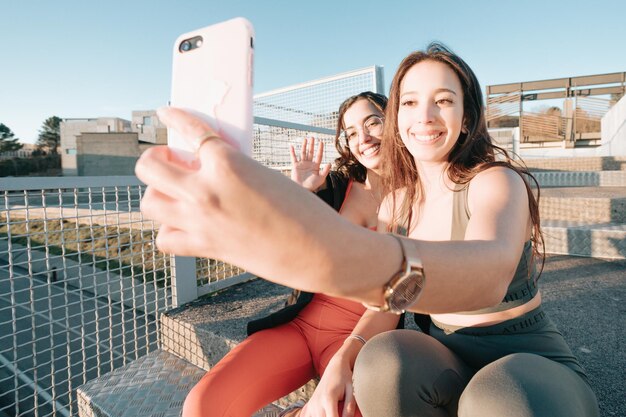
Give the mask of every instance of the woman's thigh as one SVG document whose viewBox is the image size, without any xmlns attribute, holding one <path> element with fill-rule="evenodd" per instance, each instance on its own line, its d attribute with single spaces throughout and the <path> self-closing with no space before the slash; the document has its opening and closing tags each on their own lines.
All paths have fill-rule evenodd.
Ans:
<svg viewBox="0 0 626 417">
<path fill-rule="evenodd" d="M 290 324 L 254 333 L 230 352 L 203 377 L 188 395 L 183 408 L 183 417 L 241 416 L 251 415 L 258 409 L 298 388 L 315 376 L 307 343 L 298 328 Z"/>
<path fill-rule="evenodd" d="M 506 356 L 483 367 L 470 381 L 462 395 L 459 406 L 459 417 L 486 417 L 505 416 L 528 417 L 532 416 L 569 417 L 595 417 L 599 415 L 596 397 L 587 383 L 575 372 L 564 365 L 535 354 L 517 353 Z"/>
<path fill-rule="evenodd" d="M 355 364 L 354 373 L 355 395 L 363 416 L 396 416 L 443 417 L 456 416 L 459 397 L 473 372 L 451 351 L 438 341 L 428 335 L 412 330 L 395 330 L 375 336 L 362 349 Z"/>
</svg>

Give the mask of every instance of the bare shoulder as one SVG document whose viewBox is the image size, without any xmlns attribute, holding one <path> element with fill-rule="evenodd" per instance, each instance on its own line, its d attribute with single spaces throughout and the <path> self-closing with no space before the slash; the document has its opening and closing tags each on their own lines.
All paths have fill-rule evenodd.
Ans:
<svg viewBox="0 0 626 417">
<path fill-rule="evenodd" d="M 476 205 L 480 206 L 484 204 L 495 203 L 502 203 L 514 201 L 526 202 L 528 197 L 526 186 L 521 176 L 514 170 L 510 168 L 502 166 L 495 166 L 487 169 L 477 174 L 470 182 L 470 186 L 468 198 L 470 206 Z"/>
<path fill-rule="evenodd" d="M 479 191 L 484 189 L 494 191 L 493 188 L 500 189 L 510 189 L 513 191 L 525 190 L 525 185 L 521 175 L 514 170 L 510 168 L 502 166 L 496 166 L 487 169 L 479 173 L 471 180 L 470 185 L 472 191 Z"/>
</svg>

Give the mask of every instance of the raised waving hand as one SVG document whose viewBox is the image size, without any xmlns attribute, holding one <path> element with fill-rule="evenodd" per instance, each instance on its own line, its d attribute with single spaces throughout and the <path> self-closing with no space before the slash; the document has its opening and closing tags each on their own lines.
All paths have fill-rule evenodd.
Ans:
<svg viewBox="0 0 626 417">
<path fill-rule="evenodd" d="M 299 157 L 296 154 L 295 147 L 290 144 L 290 150 L 292 166 L 291 173 L 291 179 L 298 184 L 311 191 L 317 191 L 324 185 L 326 177 L 330 171 L 331 165 L 327 163 L 322 166 L 322 162 L 324 149 L 324 143 L 320 141 L 316 152 L 315 148 L 315 138 L 304 138 Z"/>
</svg>

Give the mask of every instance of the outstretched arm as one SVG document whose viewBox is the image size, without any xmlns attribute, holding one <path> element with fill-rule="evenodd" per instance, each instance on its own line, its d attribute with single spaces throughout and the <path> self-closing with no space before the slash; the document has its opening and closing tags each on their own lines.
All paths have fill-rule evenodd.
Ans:
<svg viewBox="0 0 626 417">
<path fill-rule="evenodd" d="M 382 304 L 382 286 L 399 270 L 402 260 L 401 247 L 393 237 L 368 230 L 350 223 L 312 194 L 280 174 L 264 167 L 236 150 L 222 140 L 212 139 L 204 143 L 198 151 L 199 164 L 192 167 L 178 161 L 167 147 L 154 147 L 143 153 L 136 166 L 137 176 L 148 185 L 142 201 L 142 213 L 161 224 L 156 243 L 162 251 L 184 255 L 216 258 L 236 265 L 278 283 L 311 292 L 320 292 L 375 304 Z M 522 179 L 510 169 L 491 169 L 480 174 L 472 182 L 469 201 L 472 214 L 465 241 L 441 241 L 410 240 L 412 249 L 423 261 L 426 279 L 421 298 L 412 310 L 428 313 L 444 313 L 475 309 L 497 304 L 502 298 L 517 266 L 529 228 L 528 200 Z M 205 122 L 182 110 L 170 108 L 159 111 L 159 117 L 169 127 L 191 140 L 205 135 L 212 130 Z"/>
</svg>

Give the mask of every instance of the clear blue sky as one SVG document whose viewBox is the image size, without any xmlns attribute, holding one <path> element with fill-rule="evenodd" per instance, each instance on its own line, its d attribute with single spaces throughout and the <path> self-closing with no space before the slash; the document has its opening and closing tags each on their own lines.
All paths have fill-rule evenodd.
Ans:
<svg viewBox="0 0 626 417">
<path fill-rule="evenodd" d="M 34 142 L 43 121 L 52 114 L 64 118 L 113 116 L 130 119 L 132 110 L 153 109 L 168 102 L 172 43 L 179 34 L 237 16 L 247 17 L 254 25 L 256 33 L 255 94 L 375 64 L 384 66 L 387 87 L 400 60 L 412 50 L 422 48 L 431 40 L 441 40 L 462 56 L 476 72 L 482 85 L 626 71 L 626 2 L 619 0 L 582 1 L 574 0 L 476 1 L 428 0 L 387 1 L 293 0 L 205 0 L 187 1 L 157 0 L 94 1 L 88 0 L 2 0 L 0 5 L 0 122 L 10 127 L 23 143 Z"/>
</svg>

